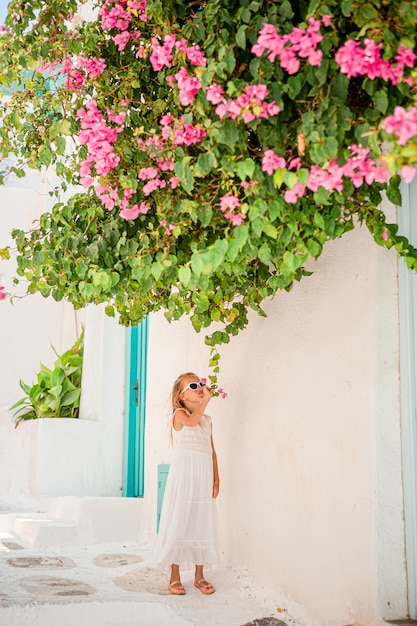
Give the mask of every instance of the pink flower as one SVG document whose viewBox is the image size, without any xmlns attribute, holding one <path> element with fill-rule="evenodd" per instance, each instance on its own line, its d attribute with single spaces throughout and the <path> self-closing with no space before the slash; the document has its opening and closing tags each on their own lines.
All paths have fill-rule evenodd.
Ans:
<svg viewBox="0 0 417 626">
<path fill-rule="evenodd" d="M 123 219 L 128 220 L 134 220 L 138 217 L 140 210 L 139 212 L 139 207 L 136 203 L 130 208 L 125 208 L 121 210 L 119 214 Z"/>
<path fill-rule="evenodd" d="M 207 100 L 213 104 L 218 104 L 225 101 L 224 96 L 224 91 L 222 87 L 215 83 L 206 88 L 206 94 Z"/>
<path fill-rule="evenodd" d="M 400 174 L 403 178 L 404 182 L 408 184 L 411 183 L 414 178 L 417 171 L 414 167 L 408 165 L 404 165 L 401 170 Z"/>
<path fill-rule="evenodd" d="M 4 300 L 9 295 L 5 290 L 4 286 L 0 286 L 0 301 Z"/>
<path fill-rule="evenodd" d="M 205 56 L 202 52 L 200 48 L 197 44 L 193 44 L 189 47 L 185 48 L 185 53 L 192 66 L 201 66 L 205 67 L 207 64 L 207 60 Z"/>
<path fill-rule="evenodd" d="M 174 120 L 174 117 L 171 115 L 165 115 L 161 117 L 160 123 L 162 126 L 166 126 L 171 125 Z"/>
<path fill-rule="evenodd" d="M 234 100 L 232 99 L 226 100 L 222 97 L 223 91 L 215 91 L 215 86 L 211 86 L 213 90 L 209 92 L 208 98 L 212 103 L 220 102 L 215 110 L 217 115 L 222 118 L 227 115 L 232 119 L 237 119 L 240 115 L 244 122 L 248 123 L 257 118 L 267 118 L 280 112 L 279 106 L 273 101 L 269 103 L 263 102 L 267 94 L 267 87 L 262 83 L 257 85 L 250 85 L 246 86 L 245 91 Z"/>
<path fill-rule="evenodd" d="M 381 78 L 389 81 L 393 84 L 397 84 L 404 73 L 404 66 L 413 67 L 416 57 L 414 53 L 411 49 L 407 49 L 401 44 L 395 58 L 397 64 L 395 65 L 391 62 L 382 58 L 381 51 L 382 45 L 377 43 L 372 39 L 366 38 L 362 43 L 351 40 L 347 40 L 337 52 L 335 56 L 335 60 L 340 66 L 341 72 L 346 74 L 348 77 L 361 76 L 365 75 L 372 80 L 376 78 Z"/>
<path fill-rule="evenodd" d="M 284 169 L 286 164 L 285 158 L 278 156 L 273 150 L 269 149 L 265 151 L 262 161 L 262 171 L 266 172 L 267 174 L 272 175 L 276 169 Z"/>
<path fill-rule="evenodd" d="M 198 126 L 195 127 L 191 125 L 184 122 L 182 117 L 175 129 L 174 127 L 174 145 L 186 145 L 190 146 L 198 143 L 203 140 L 206 136 L 206 130 L 203 128 Z"/>
<path fill-rule="evenodd" d="M 87 73 L 89 74 L 90 78 L 94 78 L 102 74 L 106 66 L 106 61 L 102 58 L 98 58 L 94 57 L 86 58 L 79 55 L 76 59 L 76 64 Z"/>
<path fill-rule="evenodd" d="M 284 201 L 290 204 L 295 204 L 299 198 L 300 198 L 304 195 L 305 189 L 305 188 L 299 180 L 294 186 L 292 189 L 287 189 L 284 194 Z"/>
<path fill-rule="evenodd" d="M 406 145 L 407 141 L 417 135 L 417 107 L 411 107 L 408 111 L 400 106 L 396 106 L 392 115 L 387 116 L 383 122 L 383 126 L 387 133 L 397 135 L 399 144 L 403 146 Z"/>
<path fill-rule="evenodd" d="M 242 224 L 244 217 L 245 216 L 241 213 L 234 214 L 233 212 L 229 211 L 224 214 L 225 218 L 226 218 L 230 221 L 231 221 L 234 226 L 238 226 Z"/>
<path fill-rule="evenodd" d="M 243 181 L 241 182 L 241 186 L 245 189 L 247 189 L 256 186 L 257 183 L 258 185 L 258 181 L 254 180 L 250 181 Z"/>
<path fill-rule="evenodd" d="M 149 180 L 155 178 L 159 175 L 159 171 L 157 168 L 149 167 L 147 168 L 141 168 L 139 171 L 138 176 L 139 180 Z"/>
<path fill-rule="evenodd" d="M 300 59 L 306 58 L 310 64 L 317 66 L 321 64 L 322 56 L 322 52 L 316 48 L 322 40 L 323 36 L 320 32 L 321 21 L 311 17 L 307 27 L 296 27 L 287 35 L 280 35 L 274 26 L 270 24 L 264 24 L 263 28 L 259 31 L 257 43 L 251 48 L 251 52 L 257 56 L 261 56 L 266 50 L 268 53 L 268 60 L 273 63 L 278 56 L 280 66 L 290 74 L 295 74 L 300 69 Z M 326 14 L 322 19 L 325 26 L 329 24 L 332 16 Z"/>
<path fill-rule="evenodd" d="M 166 235 L 169 235 L 175 228 L 175 224 L 171 223 L 169 225 L 165 219 L 164 219 L 160 221 L 160 225 L 164 227 L 166 227 L 165 232 Z"/>
<path fill-rule="evenodd" d="M 127 30 L 113 37 L 113 40 L 117 47 L 119 51 L 123 51 L 125 49 L 128 42 L 130 38 L 130 34 Z"/>
<path fill-rule="evenodd" d="M 387 241 L 389 236 L 388 229 L 385 227 L 381 235 L 381 238 L 385 241 Z"/>
<path fill-rule="evenodd" d="M 218 394 L 223 398 L 221 399 L 225 399 L 229 396 L 228 395 L 222 388 L 218 388 L 217 390 Z"/>
<path fill-rule="evenodd" d="M 228 194 L 221 197 L 220 202 L 220 208 L 222 212 L 225 212 L 228 208 L 234 210 L 232 209 L 240 207 L 240 202 L 238 197 L 231 194 Z"/>
<path fill-rule="evenodd" d="M 183 66 L 174 76 L 177 81 L 179 91 L 179 95 L 180 103 L 184 106 L 189 105 L 194 99 L 197 93 L 201 86 L 201 82 L 194 76 L 190 76 L 187 71 Z"/>
<path fill-rule="evenodd" d="M 174 176 L 170 178 L 169 179 L 169 183 L 172 189 L 175 189 L 178 185 L 180 181 L 180 180 L 178 177 Z"/>
<path fill-rule="evenodd" d="M 124 123 L 126 118 L 126 112 L 122 111 L 117 114 L 116 114 L 109 109 L 108 108 L 106 112 L 110 121 L 120 125 Z"/>
<path fill-rule="evenodd" d="M 159 188 L 165 188 L 167 184 L 165 180 L 158 178 L 150 180 L 144 185 L 142 190 L 145 196 L 149 195 L 154 191 Z"/>
<path fill-rule="evenodd" d="M 150 59 L 151 64 L 154 71 L 160 71 L 164 66 L 169 67 L 171 63 L 173 56 L 172 51 L 174 47 L 176 39 L 175 35 L 166 35 L 164 38 L 164 42 L 162 46 L 160 44 L 157 38 L 155 37 L 151 39 L 152 53 Z"/>
<path fill-rule="evenodd" d="M 329 14 L 325 14 L 320 17 L 322 17 L 322 21 L 325 27 L 328 27 L 330 24 L 333 17 L 333 15 Z"/>
</svg>

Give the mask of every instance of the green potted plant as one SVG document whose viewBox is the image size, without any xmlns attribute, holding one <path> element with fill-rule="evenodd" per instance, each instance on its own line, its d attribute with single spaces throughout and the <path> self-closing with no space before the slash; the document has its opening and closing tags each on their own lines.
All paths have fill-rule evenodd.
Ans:
<svg viewBox="0 0 417 626">
<path fill-rule="evenodd" d="M 22 421 L 47 417 L 48 418 L 62 417 L 69 418 L 77 418 L 79 414 L 83 356 L 83 350 L 84 328 L 80 336 L 69 350 L 59 355 L 53 346 L 52 347 L 57 357 L 52 370 L 41 363 L 36 384 L 29 385 L 20 380 L 20 386 L 25 395 L 12 406 L 10 410 L 15 410 L 14 415 L 16 426 Z"/>
</svg>

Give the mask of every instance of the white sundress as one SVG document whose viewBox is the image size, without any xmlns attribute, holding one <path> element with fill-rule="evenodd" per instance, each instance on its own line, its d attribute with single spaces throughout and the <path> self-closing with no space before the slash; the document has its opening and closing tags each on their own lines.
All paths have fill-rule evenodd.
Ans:
<svg viewBox="0 0 417 626">
<path fill-rule="evenodd" d="M 219 559 L 217 544 L 217 526 L 215 500 L 212 496 L 213 484 L 213 464 L 211 438 L 211 418 L 204 414 L 200 423 L 194 427 L 184 426 L 179 432 L 171 426 L 174 452 L 168 475 L 161 512 L 158 541 L 154 565 L 167 567 L 173 564 L 188 567 L 196 564 L 209 565 L 217 563 Z"/>
</svg>

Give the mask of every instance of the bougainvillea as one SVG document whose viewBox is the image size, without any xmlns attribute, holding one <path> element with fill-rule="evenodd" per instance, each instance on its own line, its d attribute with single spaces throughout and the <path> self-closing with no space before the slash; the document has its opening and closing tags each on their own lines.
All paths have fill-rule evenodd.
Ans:
<svg viewBox="0 0 417 626">
<path fill-rule="evenodd" d="M 400 176 L 410 183 L 417 167 L 417 124 L 415 82 L 417 8 L 414 2 L 333 1 L 208 0 L 204 2 L 145 0 L 99 0 L 89 21 L 76 14 L 77 2 L 44 3 L 39 0 L 12 0 L 0 43 L 0 78 L 5 95 L 1 115 L 0 150 L 3 157 L 14 156 L 10 172 L 22 176 L 27 168 L 54 167 L 62 182 L 55 206 L 30 233 L 15 231 L 19 280 L 28 280 L 28 291 L 71 301 L 77 307 L 106 301 L 108 315 L 118 315 L 123 324 L 137 323 L 151 311 L 163 309 L 169 321 L 188 314 L 196 330 L 216 325 L 205 340 L 212 347 L 227 341 L 247 325 L 249 308 L 262 314 L 262 302 L 310 273 L 303 269 L 308 259 L 319 257 L 326 242 L 339 237 L 359 223 L 366 223 L 378 244 L 396 248 L 412 268 L 417 268 L 417 252 L 386 220 L 380 206 L 383 191 L 398 205 Z M 218 368 L 218 352 L 211 359 L 215 373 Z M 61 195 L 71 185 L 72 194 Z"/>
</svg>

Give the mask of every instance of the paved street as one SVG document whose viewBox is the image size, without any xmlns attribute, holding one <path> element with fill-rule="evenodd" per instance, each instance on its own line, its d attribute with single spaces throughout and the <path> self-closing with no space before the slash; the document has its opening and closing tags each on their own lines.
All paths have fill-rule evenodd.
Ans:
<svg viewBox="0 0 417 626">
<path fill-rule="evenodd" d="M 114 544 L 74 547 L 27 547 L 10 533 L 2 532 L 0 536 L 0 626 L 7 626 L 91 626 L 96 623 L 105 626 L 240 626 L 252 623 L 285 626 L 313 626 L 300 609 L 278 594 L 253 584 L 246 572 L 220 566 L 210 572 L 210 578 L 216 587 L 216 593 L 211 596 L 203 596 L 192 584 L 192 572 L 184 572 L 183 579 L 187 592 L 186 596 L 180 597 L 168 593 L 166 575 L 148 566 L 151 554 L 146 546 Z"/>
</svg>

